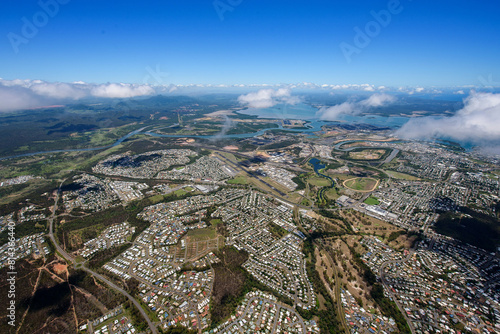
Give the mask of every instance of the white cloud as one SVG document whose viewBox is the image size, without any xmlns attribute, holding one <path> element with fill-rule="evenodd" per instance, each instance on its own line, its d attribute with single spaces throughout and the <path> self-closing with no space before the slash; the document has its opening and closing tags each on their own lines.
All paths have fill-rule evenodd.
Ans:
<svg viewBox="0 0 500 334">
<path fill-rule="evenodd" d="M 87 97 L 118 98 L 127 98 L 154 94 L 156 91 L 149 85 L 141 85 L 114 83 L 102 84 L 98 85 L 81 82 L 66 83 L 56 82 L 53 83 L 40 80 L 5 80 L 0 78 L 0 111 L 12 111 L 24 109 L 44 106 L 57 103 L 63 103 L 68 100 L 78 100 Z"/>
<path fill-rule="evenodd" d="M 500 140 L 500 94 L 486 93 L 478 93 L 473 91 L 464 101 L 464 107 L 452 116 L 439 118 L 433 117 L 413 118 L 398 130 L 396 133 L 399 137 L 407 139 L 425 139 L 448 138 L 462 142 L 467 142 L 484 147 L 488 147 L 491 152 L 491 147 L 496 147 L 498 152 L 500 152 L 499 144 Z"/>
<path fill-rule="evenodd" d="M 32 91 L 27 88 L 20 86 L 0 86 L 0 112 L 11 111 L 32 108 L 37 107 L 43 105 L 45 101 L 41 98 L 34 95 Z"/>
<path fill-rule="evenodd" d="M 300 98 L 291 95 L 291 89 L 287 88 L 281 88 L 277 89 L 262 89 L 256 92 L 252 92 L 248 94 L 239 96 L 238 101 L 243 105 L 247 106 L 251 108 L 268 108 L 280 103 L 295 104 L 300 103 Z"/>
<path fill-rule="evenodd" d="M 104 84 L 96 86 L 91 89 L 91 95 L 96 97 L 113 98 L 127 98 L 154 94 L 155 90 L 151 86 L 147 85 L 135 85 L 119 83 L 113 83 L 109 84 Z"/>
<path fill-rule="evenodd" d="M 412 95 L 420 93 L 424 93 L 429 92 L 429 90 L 425 88 L 421 87 L 399 87 L 398 90 L 399 92 L 403 92 L 409 94 L 407 95 Z"/>
<path fill-rule="evenodd" d="M 259 90 L 239 97 L 240 103 L 248 107 L 259 108 L 271 107 L 279 103 L 295 104 L 302 102 L 300 98 L 292 95 L 292 89 L 321 90 L 335 92 L 343 90 L 350 91 L 365 91 L 369 92 L 380 91 L 390 91 L 391 89 L 384 86 L 376 86 L 369 84 L 327 84 L 319 85 L 308 82 L 293 84 L 281 84 L 277 85 L 263 84 L 236 84 L 232 85 L 216 84 L 197 84 L 177 85 L 173 84 L 161 85 L 112 83 L 100 84 L 94 84 L 78 81 L 66 83 L 62 82 L 48 82 L 41 80 L 22 79 L 6 80 L 0 78 L 0 90 L 3 96 L 9 96 L 9 99 L 0 100 L 0 111 L 11 111 L 54 104 L 62 104 L 88 97 L 111 98 L 130 98 L 140 96 L 146 96 L 154 94 L 177 94 L 196 95 L 205 90 L 241 89 L 246 88 Z M 16 90 L 5 90 L 10 87 Z M 407 91 L 412 94 L 415 90 Z M 346 109 L 349 106 L 341 106 Z"/>
<path fill-rule="evenodd" d="M 340 114 L 355 115 L 364 112 L 371 108 L 376 107 L 380 107 L 392 103 L 396 100 L 394 96 L 386 94 L 381 94 L 377 93 L 372 95 L 368 98 L 357 102 L 351 101 L 347 101 L 343 103 L 330 107 L 324 107 L 319 110 L 316 114 L 323 120 L 337 120 Z"/>
<path fill-rule="evenodd" d="M 320 119 L 325 120 L 336 120 L 340 114 L 356 114 L 362 111 L 356 108 L 357 104 L 353 102 L 344 102 L 344 103 L 330 107 L 326 108 L 326 107 L 321 108 L 317 113 L 320 117 Z"/>
<path fill-rule="evenodd" d="M 362 105 L 366 107 L 378 107 L 392 103 L 397 99 L 394 96 L 386 94 L 373 94 L 368 98 L 359 102 Z"/>
<path fill-rule="evenodd" d="M 35 94 L 52 98 L 61 99 L 72 99 L 76 100 L 84 97 L 88 94 L 84 87 L 78 87 L 83 85 L 76 84 L 60 83 L 55 83 L 39 82 L 41 83 L 36 83 L 30 86 L 30 88 Z"/>
</svg>

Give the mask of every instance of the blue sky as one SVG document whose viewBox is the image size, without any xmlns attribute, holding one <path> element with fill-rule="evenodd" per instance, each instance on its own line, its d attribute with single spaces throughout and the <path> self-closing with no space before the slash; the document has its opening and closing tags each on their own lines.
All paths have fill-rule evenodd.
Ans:
<svg viewBox="0 0 500 334">
<path fill-rule="evenodd" d="M 213 0 L 201 1 L 128 1 L 62 0 L 57 13 L 30 36 L 23 36 L 23 17 L 32 23 L 42 9 L 36 0 L 3 0 L 0 4 L 0 77 L 6 79 L 38 79 L 53 82 L 85 81 L 91 83 L 109 82 L 179 84 L 233 84 L 313 82 L 319 84 L 365 83 L 390 86 L 444 86 L 481 85 L 479 77 L 500 81 L 500 45 L 498 38 L 500 31 L 500 4 L 496 1 L 417 1 L 401 0 L 396 14 L 391 14 L 391 22 L 374 33 L 369 45 L 361 48 L 347 61 L 339 46 L 343 42 L 355 46 L 355 26 L 364 31 L 367 23 L 374 20 L 371 11 L 386 10 L 392 1 L 345 1 L 219 0 L 233 9 L 224 12 L 222 21 Z M 12 35 L 25 38 L 16 51 L 12 44 Z M 147 73 L 158 67 L 162 73 L 160 82 Z"/>
</svg>

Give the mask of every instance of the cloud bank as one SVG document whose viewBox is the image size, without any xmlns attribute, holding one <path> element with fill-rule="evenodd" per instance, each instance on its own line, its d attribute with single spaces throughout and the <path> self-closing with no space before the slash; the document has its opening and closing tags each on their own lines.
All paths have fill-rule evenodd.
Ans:
<svg viewBox="0 0 500 334">
<path fill-rule="evenodd" d="M 28 89 L 23 87 L 9 86 L 0 86 L 0 111 L 9 111 L 32 108 L 43 105 L 47 102 L 45 98 L 38 96 Z"/>
<path fill-rule="evenodd" d="M 384 106 L 394 102 L 396 99 L 394 96 L 382 93 L 377 93 L 372 95 L 368 98 L 360 101 L 347 101 L 343 103 L 330 107 L 324 107 L 317 111 L 317 115 L 323 120 L 337 120 L 339 116 L 343 114 L 350 115 L 355 115 L 360 113 L 365 112 L 371 108 Z"/>
<path fill-rule="evenodd" d="M 113 98 L 127 98 L 154 94 L 155 90 L 151 86 L 147 85 L 143 85 L 117 84 L 113 83 L 111 84 L 99 85 L 91 89 L 91 95 L 96 97 Z"/>
<path fill-rule="evenodd" d="M 398 137 L 406 139 L 422 139 L 427 140 L 431 139 L 444 138 L 455 140 L 464 143 L 470 143 L 482 147 L 482 149 L 491 153 L 500 154 L 500 94 L 472 92 L 464 101 L 464 107 L 450 117 L 439 118 L 433 117 L 413 118 L 399 129 L 396 133 Z"/>
<path fill-rule="evenodd" d="M 154 94 L 155 90 L 149 85 L 141 85 L 117 83 L 99 84 L 89 84 L 81 82 L 69 83 L 62 83 L 58 82 L 52 83 L 39 80 L 8 80 L 0 79 L 0 112 L 5 111 L 12 111 L 26 109 L 48 105 L 61 102 L 78 100 L 87 97 L 114 98 L 127 98 Z"/>
<path fill-rule="evenodd" d="M 453 94 L 467 94 L 475 86 L 460 86 L 450 87 L 444 90 L 438 90 L 434 88 L 410 87 L 395 87 L 377 86 L 369 84 L 318 84 L 306 82 L 291 84 L 233 84 L 229 85 L 221 84 L 191 84 L 179 85 L 173 84 L 151 85 L 146 82 L 142 84 L 111 83 L 99 84 L 86 83 L 81 81 L 68 83 L 62 82 L 48 82 L 40 80 L 6 80 L 0 78 L 0 111 L 12 111 L 58 104 L 64 104 L 86 98 L 131 98 L 156 94 L 169 95 L 183 95 L 194 96 L 202 94 L 221 92 L 243 94 L 238 99 L 241 105 L 253 108 L 268 108 L 280 103 L 295 104 L 302 102 L 300 98 L 292 95 L 292 91 L 313 91 L 329 93 L 331 95 L 353 94 L 371 92 L 375 93 L 372 98 L 363 103 L 348 102 L 332 109 L 324 115 L 335 114 L 337 109 L 341 113 L 354 113 L 358 110 L 366 109 L 377 105 L 377 100 L 390 93 L 400 95 L 426 94 L 437 95 L 446 93 Z M 381 100 L 383 105 L 391 101 Z M 255 90 L 254 92 L 247 94 L 249 90 Z M 489 92 L 499 92 L 489 90 Z"/>
<path fill-rule="evenodd" d="M 281 88 L 277 89 L 264 89 L 244 95 L 239 96 L 238 99 L 239 103 L 250 108 L 269 108 L 281 103 L 292 104 L 296 104 L 300 102 L 300 98 L 291 95 L 291 89 L 287 88 Z"/>
</svg>

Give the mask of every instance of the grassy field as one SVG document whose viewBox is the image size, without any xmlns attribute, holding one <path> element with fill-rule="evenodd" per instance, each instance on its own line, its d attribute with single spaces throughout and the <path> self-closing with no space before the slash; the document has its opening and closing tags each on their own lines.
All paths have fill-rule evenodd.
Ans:
<svg viewBox="0 0 500 334">
<path fill-rule="evenodd" d="M 299 194 L 295 192 L 290 194 L 289 195 L 288 199 L 293 202 L 296 203 L 297 203 L 302 200 L 303 197 Z"/>
<path fill-rule="evenodd" d="M 375 197 L 371 196 L 369 197 L 363 202 L 369 205 L 378 205 L 380 203 L 378 199 Z"/>
<path fill-rule="evenodd" d="M 376 187 L 378 184 L 378 180 L 377 180 L 373 178 L 365 177 L 367 178 L 357 177 L 359 178 L 355 178 L 344 181 L 344 186 L 350 189 L 358 191 L 373 191 Z"/>
<path fill-rule="evenodd" d="M 188 193 L 185 190 L 181 189 L 177 190 L 173 193 L 177 196 L 182 196 Z"/>
<path fill-rule="evenodd" d="M 148 198 L 148 199 L 154 204 L 161 202 L 164 198 L 164 196 L 162 195 L 155 195 Z"/>
<path fill-rule="evenodd" d="M 377 161 L 385 159 L 390 153 L 393 150 L 389 148 L 372 148 L 374 149 L 368 148 L 369 149 L 361 148 L 355 148 L 355 149 L 343 153 L 341 156 L 342 159 L 354 161 Z"/>
<path fill-rule="evenodd" d="M 6 204 L 15 201 L 24 200 L 28 195 L 32 193 L 38 189 L 51 184 L 51 180 L 39 179 L 33 179 L 23 184 L 17 185 L 13 185 L 7 186 L 0 188 L 0 205 Z"/>
<path fill-rule="evenodd" d="M 97 224 L 95 225 L 76 230 L 70 231 L 68 234 L 68 238 L 69 244 L 67 245 L 68 249 L 72 250 L 77 249 L 83 247 L 84 242 L 94 238 L 98 237 L 102 231 L 106 228 L 103 224 Z"/>
<path fill-rule="evenodd" d="M 227 183 L 232 184 L 244 184 L 242 185 L 248 184 L 248 181 L 246 177 L 242 176 L 236 176 L 236 177 L 232 179 L 227 181 Z"/>
<path fill-rule="evenodd" d="M 323 187 L 332 185 L 331 184 L 331 183 L 328 179 L 320 177 L 314 176 L 307 179 L 307 182 L 312 185 L 317 186 Z"/>
<path fill-rule="evenodd" d="M 371 149 L 368 149 L 357 152 L 353 152 L 355 151 L 349 153 L 349 157 L 354 160 L 377 160 L 381 158 L 385 153 L 387 151 L 383 150 Z"/>
<path fill-rule="evenodd" d="M 345 218 L 349 221 L 353 228 L 357 229 L 361 233 L 369 234 L 373 234 L 378 236 L 384 238 L 394 231 L 399 231 L 400 229 L 395 226 L 391 224 L 367 215 L 361 213 L 354 210 L 347 211 L 341 211 L 341 216 Z"/>
<path fill-rule="evenodd" d="M 305 206 L 309 206 L 311 205 L 310 201 L 305 198 L 303 198 L 300 204 Z"/>
<path fill-rule="evenodd" d="M 219 154 L 223 156 L 229 160 L 233 162 L 237 162 L 238 161 L 236 157 L 232 154 L 227 152 L 220 152 Z"/>
<path fill-rule="evenodd" d="M 333 188 L 326 191 L 326 196 L 330 199 L 335 200 L 339 198 L 340 196 L 335 189 L 333 189 Z"/>
<path fill-rule="evenodd" d="M 406 174 L 388 170 L 384 170 L 384 172 L 388 174 L 390 176 L 396 179 L 408 180 L 412 181 L 416 180 L 420 180 L 420 179 L 414 176 Z"/>
<path fill-rule="evenodd" d="M 186 236 L 189 237 L 190 242 L 191 241 L 201 241 L 206 240 L 213 239 L 217 237 L 217 234 L 215 228 L 204 228 L 200 229 L 189 230 Z"/>
<path fill-rule="evenodd" d="M 223 224 L 222 220 L 218 219 L 212 219 L 210 222 L 212 225 L 213 226 L 217 227 L 219 224 Z"/>
</svg>

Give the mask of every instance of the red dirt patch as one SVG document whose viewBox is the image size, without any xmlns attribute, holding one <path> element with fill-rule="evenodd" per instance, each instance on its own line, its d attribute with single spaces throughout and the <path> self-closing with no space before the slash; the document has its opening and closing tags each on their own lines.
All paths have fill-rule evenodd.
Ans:
<svg viewBox="0 0 500 334">
<path fill-rule="evenodd" d="M 67 272 L 67 265 L 61 264 L 62 263 L 58 263 L 53 266 L 53 268 L 54 272 L 59 275 L 60 275 Z"/>
</svg>

